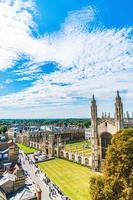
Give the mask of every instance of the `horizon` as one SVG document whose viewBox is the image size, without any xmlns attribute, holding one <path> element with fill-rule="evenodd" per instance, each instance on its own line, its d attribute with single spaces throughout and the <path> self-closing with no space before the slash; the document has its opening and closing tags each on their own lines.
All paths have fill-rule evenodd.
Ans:
<svg viewBox="0 0 133 200">
<path fill-rule="evenodd" d="M 0 118 L 3 119 L 90 119 L 90 109 L 92 94 L 96 97 L 98 109 L 98 117 L 103 112 L 110 112 L 113 117 L 114 113 L 114 103 L 117 89 L 119 90 L 124 106 L 124 112 L 128 111 L 132 114 L 133 98 L 133 87 L 132 89 L 133 78 L 133 4 L 132 0 L 127 1 L 121 0 L 115 1 L 103 0 L 102 2 L 99 0 L 81 0 L 77 1 L 47 0 L 3 0 L 0 4 L 0 23 L 1 27 L 0 36 Z"/>
</svg>

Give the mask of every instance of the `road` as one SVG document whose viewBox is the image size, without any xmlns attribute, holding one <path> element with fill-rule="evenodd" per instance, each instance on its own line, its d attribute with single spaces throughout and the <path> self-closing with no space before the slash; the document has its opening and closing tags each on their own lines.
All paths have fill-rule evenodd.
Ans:
<svg viewBox="0 0 133 200">
<path fill-rule="evenodd" d="M 42 192 L 42 200 L 51 200 L 49 197 L 49 193 L 48 189 L 45 184 L 41 179 L 39 176 L 35 175 L 35 169 L 34 165 L 30 165 L 28 160 L 25 160 L 25 156 L 23 153 L 23 157 L 21 154 L 20 157 L 22 164 L 22 168 L 28 172 L 32 181 L 33 182 L 41 188 Z M 23 164 L 24 163 L 26 164 Z"/>
</svg>

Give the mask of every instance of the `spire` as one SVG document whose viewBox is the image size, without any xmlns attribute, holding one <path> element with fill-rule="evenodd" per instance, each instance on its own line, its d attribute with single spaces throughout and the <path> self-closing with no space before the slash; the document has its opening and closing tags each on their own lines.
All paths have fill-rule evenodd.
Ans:
<svg viewBox="0 0 133 200">
<path fill-rule="evenodd" d="M 121 98 L 119 94 L 119 91 L 117 89 L 116 101 L 117 101 L 121 102 Z"/>
<path fill-rule="evenodd" d="M 119 91 L 117 91 L 117 94 L 115 104 L 115 120 L 117 128 L 117 130 L 120 130 L 123 126 L 123 106 L 120 95 L 119 96 Z"/>
<path fill-rule="evenodd" d="M 96 103 L 95 97 L 93 93 L 92 98 L 92 103 Z"/>
<path fill-rule="evenodd" d="M 91 116 L 92 120 L 96 120 L 97 118 L 97 107 L 95 97 L 93 93 L 91 104 Z"/>
<path fill-rule="evenodd" d="M 119 95 L 119 91 L 117 89 L 117 97 L 121 97 Z"/>
<path fill-rule="evenodd" d="M 127 114 L 127 121 L 129 121 L 130 117 L 128 110 L 126 114 Z"/>
</svg>

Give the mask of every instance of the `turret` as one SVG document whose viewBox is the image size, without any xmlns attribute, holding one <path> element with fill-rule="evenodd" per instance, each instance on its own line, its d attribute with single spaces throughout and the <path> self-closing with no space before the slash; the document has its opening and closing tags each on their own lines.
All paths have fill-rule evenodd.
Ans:
<svg viewBox="0 0 133 200">
<path fill-rule="evenodd" d="M 117 94 L 115 102 L 115 122 L 117 129 L 118 132 L 122 127 L 123 129 L 123 106 L 120 95 L 119 96 L 119 91 L 117 91 Z"/>
<path fill-rule="evenodd" d="M 128 111 L 127 110 L 126 116 L 127 114 L 127 121 L 131 120 L 130 119 L 130 115 Z"/>
<path fill-rule="evenodd" d="M 91 103 L 91 126 L 94 140 L 93 143 L 93 168 L 96 172 L 99 168 L 99 150 L 98 152 L 99 146 L 99 142 L 97 128 L 97 108 L 96 101 L 94 95 L 93 95 Z"/>
<path fill-rule="evenodd" d="M 93 131 L 96 132 L 97 126 L 96 128 L 97 118 L 97 108 L 96 101 L 94 95 L 93 95 L 91 103 L 91 119 Z"/>
<path fill-rule="evenodd" d="M 108 118 L 110 118 L 110 111 L 108 114 Z"/>
</svg>

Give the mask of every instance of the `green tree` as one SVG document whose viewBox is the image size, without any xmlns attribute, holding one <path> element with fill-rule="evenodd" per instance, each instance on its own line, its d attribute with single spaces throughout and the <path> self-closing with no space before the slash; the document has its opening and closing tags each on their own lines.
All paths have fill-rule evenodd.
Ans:
<svg viewBox="0 0 133 200">
<path fill-rule="evenodd" d="M 112 140 L 111 145 L 109 145 L 106 156 L 103 175 L 104 175 L 104 182 L 103 180 L 104 185 L 103 189 L 104 197 L 103 199 L 110 200 L 133 200 L 133 128 L 128 128 L 130 129 L 123 129 L 121 130 L 113 136 Z M 98 187 L 100 190 L 100 186 L 97 184 L 99 177 L 95 179 L 96 186 L 94 187 Z M 92 198 L 94 200 L 99 200 L 100 192 L 97 198 L 93 198 L 93 195 Z M 94 192 L 94 191 L 95 190 L 91 191 Z"/>
<path fill-rule="evenodd" d="M 99 174 L 95 175 L 93 175 L 90 180 L 90 195 L 92 199 L 93 200 L 105 200 L 105 197 L 103 189 L 104 189 L 104 183 L 105 179 L 104 181 L 104 176 Z"/>
<path fill-rule="evenodd" d="M 7 130 L 7 125 L 0 125 L 0 133 L 5 133 Z"/>
<path fill-rule="evenodd" d="M 106 159 L 105 164 L 104 173 L 106 178 L 105 191 L 106 194 L 108 199 L 112 197 L 116 200 L 133 200 L 133 129 L 123 129 L 113 136 L 112 140 L 112 144 L 108 147 Z"/>
</svg>

